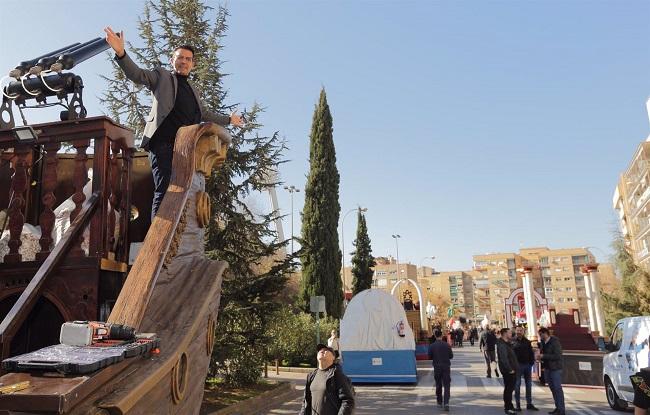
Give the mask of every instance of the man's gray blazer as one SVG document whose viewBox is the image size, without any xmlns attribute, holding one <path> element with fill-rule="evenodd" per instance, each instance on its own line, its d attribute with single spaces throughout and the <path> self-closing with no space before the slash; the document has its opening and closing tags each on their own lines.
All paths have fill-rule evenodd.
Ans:
<svg viewBox="0 0 650 415">
<path fill-rule="evenodd" d="M 176 99 L 177 83 L 176 73 L 160 67 L 153 70 L 146 70 L 139 67 L 125 52 L 123 57 L 115 59 L 127 78 L 137 84 L 144 86 L 152 92 L 153 96 L 151 110 L 147 117 L 141 147 L 147 149 L 150 140 L 173 108 Z M 190 84 L 200 108 L 202 121 L 210 121 L 225 126 L 230 123 L 230 117 L 226 115 L 213 113 L 207 109 L 202 101 L 198 92 L 194 86 Z"/>
</svg>

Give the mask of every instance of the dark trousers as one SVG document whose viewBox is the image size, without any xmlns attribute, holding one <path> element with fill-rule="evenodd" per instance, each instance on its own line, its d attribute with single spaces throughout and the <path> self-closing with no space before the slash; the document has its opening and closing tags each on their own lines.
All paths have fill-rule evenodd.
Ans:
<svg viewBox="0 0 650 415">
<path fill-rule="evenodd" d="M 491 378 L 491 362 L 495 362 L 496 360 L 496 354 L 495 350 L 488 350 L 484 349 L 483 352 L 487 368 L 487 376 Z M 495 372 L 498 377 L 498 370 L 499 369 L 495 368 Z"/>
<path fill-rule="evenodd" d="M 450 367 L 438 367 L 434 366 L 434 376 L 436 388 L 436 399 L 438 404 L 448 405 L 450 397 L 450 384 L 451 380 L 450 375 Z M 444 389 L 444 397 L 443 394 L 443 387 Z"/>
<path fill-rule="evenodd" d="M 513 374 L 509 373 L 504 373 L 502 370 L 502 374 L 504 383 L 503 399 L 504 403 L 504 410 L 513 410 L 514 408 L 512 401 L 513 393 L 515 385 L 516 377 L 516 373 Z"/>
<path fill-rule="evenodd" d="M 173 148 L 175 144 L 167 142 L 158 142 L 154 141 L 149 144 L 149 158 L 152 170 L 154 185 L 154 194 L 152 204 L 151 220 L 153 220 L 158 210 L 169 185 L 172 169 Z"/>
<path fill-rule="evenodd" d="M 561 415 L 565 413 L 565 407 L 564 396 L 562 386 L 562 370 L 551 370 L 545 369 L 544 373 L 546 381 L 552 393 L 555 405 Z"/>
<path fill-rule="evenodd" d="M 525 385 L 526 401 L 527 405 L 532 405 L 532 389 L 531 372 L 532 366 L 529 364 L 525 364 L 519 363 L 519 371 L 516 378 L 514 395 L 515 397 L 516 406 L 520 408 L 520 389 L 522 376 L 524 379 Z"/>
</svg>

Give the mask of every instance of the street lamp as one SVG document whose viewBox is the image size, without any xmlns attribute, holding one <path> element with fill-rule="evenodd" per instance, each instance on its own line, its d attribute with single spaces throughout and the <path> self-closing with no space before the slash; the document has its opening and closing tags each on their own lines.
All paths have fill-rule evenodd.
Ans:
<svg viewBox="0 0 650 415">
<path fill-rule="evenodd" d="M 344 232 L 344 222 L 349 213 L 356 211 L 363 213 L 367 212 L 368 208 L 363 208 L 360 206 L 356 207 L 358 208 L 354 208 L 346 212 L 343 217 L 341 223 L 341 232 L 342 248 L 341 246 L 342 252 L 342 265 L 343 281 L 343 285 L 344 297 L 345 295 L 346 286 L 345 263 L 345 255 Z"/>
<path fill-rule="evenodd" d="M 399 264 L 399 256 L 398 239 L 402 237 L 398 234 L 393 234 L 392 237 L 393 238 L 395 239 L 396 249 L 396 260 L 397 270 L 397 274 L 396 276 L 398 280 L 400 279 Z"/>
<path fill-rule="evenodd" d="M 294 250 L 294 245 L 293 247 L 294 239 L 294 228 L 293 224 L 294 224 L 293 218 L 294 208 L 293 209 L 294 204 L 293 201 L 294 201 L 293 197 L 294 193 L 300 192 L 300 189 L 299 189 L 292 185 L 288 186 L 284 186 L 284 189 L 288 191 L 290 193 L 291 203 L 291 255 L 293 258 Z"/>
<path fill-rule="evenodd" d="M 420 262 L 420 267 L 422 270 L 422 277 L 424 277 L 423 262 L 428 259 L 434 260 L 437 258 L 434 256 L 427 256 L 423 258 L 422 259 Z"/>
</svg>

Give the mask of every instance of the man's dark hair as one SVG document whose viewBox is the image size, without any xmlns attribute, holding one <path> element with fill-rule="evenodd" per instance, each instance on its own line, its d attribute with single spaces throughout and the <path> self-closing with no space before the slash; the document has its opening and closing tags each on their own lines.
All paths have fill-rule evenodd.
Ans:
<svg viewBox="0 0 650 415">
<path fill-rule="evenodd" d="M 507 332 L 511 330 L 508 328 L 502 328 L 500 331 L 501 336 L 502 336 Z"/>
<path fill-rule="evenodd" d="M 194 48 L 190 45 L 184 44 L 183 45 L 177 46 L 174 50 L 173 52 L 175 52 L 180 49 L 182 49 L 189 50 L 191 53 L 192 51 L 193 58 L 195 54 Z"/>
<path fill-rule="evenodd" d="M 544 334 L 542 333 L 549 334 L 550 336 L 550 331 L 545 327 L 541 327 L 538 331 L 539 334 Z"/>
<path fill-rule="evenodd" d="M 434 332 L 435 339 L 436 338 L 440 338 L 442 337 L 442 333 L 441 330 L 437 329 Z"/>
</svg>

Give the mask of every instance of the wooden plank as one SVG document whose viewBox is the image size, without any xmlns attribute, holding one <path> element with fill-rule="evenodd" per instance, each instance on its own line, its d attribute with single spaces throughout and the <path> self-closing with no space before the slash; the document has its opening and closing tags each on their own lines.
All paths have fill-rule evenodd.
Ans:
<svg viewBox="0 0 650 415">
<path fill-rule="evenodd" d="M 69 248 L 76 237 L 84 228 L 88 220 L 96 207 L 100 195 L 96 191 L 84 204 L 80 212 L 65 233 L 60 241 L 55 247 L 52 252 L 42 264 L 37 272 L 20 296 L 0 325 L 0 339 L 2 342 L 2 359 L 8 357 L 9 345 L 14 334 L 22 324 L 33 308 L 41 294 L 42 288 L 47 278 L 62 260 L 68 252 Z"/>
<path fill-rule="evenodd" d="M 108 320 L 113 323 L 124 324 L 139 329 L 154 286 L 158 277 L 185 206 L 194 172 L 196 144 L 202 136 L 218 136 L 223 128 L 211 123 L 181 127 L 177 134 L 174 149 L 172 172 L 169 186 L 157 214 L 152 223 L 146 236 L 139 254 L 129 274 Z"/>
</svg>

